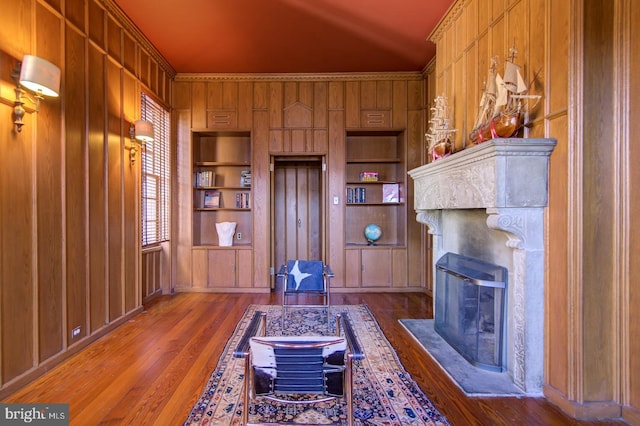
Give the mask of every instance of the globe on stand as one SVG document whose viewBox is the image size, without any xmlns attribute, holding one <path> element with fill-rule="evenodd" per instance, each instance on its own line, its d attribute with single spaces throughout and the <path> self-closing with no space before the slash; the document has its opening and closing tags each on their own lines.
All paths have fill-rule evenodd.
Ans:
<svg viewBox="0 0 640 426">
<path fill-rule="evenodd" d="M 364 235 L 369 245 L 376 245 L 375 243 L 380 239 L 382 235 L 382 231 L 380 227 L 376 224 L 367 224 L 364 229 Z"/>
</svg>

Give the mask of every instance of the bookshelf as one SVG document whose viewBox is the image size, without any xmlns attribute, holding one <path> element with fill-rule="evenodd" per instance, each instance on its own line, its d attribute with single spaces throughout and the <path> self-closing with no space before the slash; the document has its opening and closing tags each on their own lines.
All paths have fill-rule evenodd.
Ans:
<svg viewBox="0 0 640 426">
<path fill-rule="evenodd" d="M 373 222 L 382 228 L 382 237 L 375 245 L 380 246 L 396 247 L 405 245 L 405 222 L 406 218 L 405 191 L 406 164 L 404 156 L 404 132 L 397 130 L 354 130 L 346 132 L 345 233 L 345 242 L 347 247 L 367 246 L 363 233 L 365 225 Z"/>
<path fill-rule="evenodd" d="M 252 234 L 252 206 L 251 173 L 252 144 L 250 131 L 210 131 L 192 131 L 193 185 L 193 247 L 219 247 L 218 236 L 214 223 L 228 221 L 237 223 L 233 245 L 250 247 Z"/>
</svg>

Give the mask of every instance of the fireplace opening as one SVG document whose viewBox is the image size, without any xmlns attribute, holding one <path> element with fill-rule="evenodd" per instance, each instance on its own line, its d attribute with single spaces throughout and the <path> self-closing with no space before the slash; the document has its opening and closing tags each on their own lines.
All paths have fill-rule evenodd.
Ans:
<svg viewBox="0 0 640 426">
<path fill-rule="evenodd" d="M 506 360 L 504 343 L 506 324 L 505 302 L 508 272 L 506 268 L 477 259 L 453 253 L 446 253 L 436 262 L 435 314 L 434 329 L 457 351 L 472 364 L 485 370 L 501 372 L 506 371 Z"/>
</svg>

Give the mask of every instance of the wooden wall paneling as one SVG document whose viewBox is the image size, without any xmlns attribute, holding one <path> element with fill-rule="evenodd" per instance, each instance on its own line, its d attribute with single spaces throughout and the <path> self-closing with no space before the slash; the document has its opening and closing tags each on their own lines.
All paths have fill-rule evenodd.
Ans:
<svg viewBox="0 0 640 426">
<path fill-rule="evenodd" d="M 191 280 L 193 288 L 202 289 L 207 287 L 209 274 L 208 269 L 209 260 L 208 259 L 208 250 L 205 248 L 193 248 L 191 255 L 192 263 L 189 268 L 193 275 Z"/>
<path fill-rule="evenodd" d="M 63 280 L 63 234 L 62 230 L 63 214 L 61 190 L 62 148 L 61 143 L 62 139 L 60 102 L 57 98 L 43 105 L 35 119 L 37 126 L 35 150 L 36 208 L 37 250 L 38 323 L 37 332 L 39 341 L 38 348 L 40 361 L 45 360 L 62 350 L 64 332 L 60 322 L 64 315 L 62 298 Z M 61 57 L 62 33 L 63 28 L 60 17 L 42 4 L 36 4 L 36 25 L 50 36 L 37 39 L 36 54 L 56 64 L 62 65 Z"/>
<path fill-rule="evenodd" d="M 90 245 L 89 249 L 90 265 L 90 301 L 91 333 L 102 327 L 106 322 L 107 299 L 105 273 L 106 269 L 106 243 L 107 239 L 106 226 L 106 197 L 105 166 L 106 162 L 105 151 L 105 116 L 106 112 L 105 79 L 105 55 L 90 43 L 89 48 L 89 66 L 88 121 L 88 150 L 89 208 L 89 237 Z"/>
<path fill-rule="evenodd" d="M 636 120 L 627 119 L 625 123 L 628 128 L 625 137 L 626 149 L 622 151 L 622 169 L 623 195 L 628 206 L 628 210 L 624 226 L 624 232 L 628 232 L 627 246 L 624 261 L 628 268 L 627 275 L 625 280 L 626 292 L 621 295 L 625 314 L 622 319 L 624 324 L 628 324 L 628 335 L 626 339 L 624 359 L 628 362 L 628 367 L 623 368 L 623 377 L 627 377 L 623 387 L 626 391 L 624 399 L 630 407 L 625 410 L 625 417 L 633 424 L 640 424 L 640 363 L 640 359 L 637 355 L 640 351 L 640 288 L 637 284 L 640 280 L 640 263 L 633 260 L 636 253 L 640 253 L 640 224 L 637 220 L 640 215 L 640 198 L 634 195 L 640 193 L 640 169 L 634 165 L 640 163 L 640 148 L 637 143 L 633 143 L 634 135 L 640 134 L 640 123 Z M 640 56 L 633 53 L 640 51 L 640 3 L 629 1 L 623 15 L 628 17 L 628 23 L 623 27 L 626 44 L 625 58 L 629 61 L 628 68 L 624 70 L 624 80 L 628 85 L 627 95 L 628 109 L 628 117 L 637 117 L 640 112 L 640 82 L 634 77 L 640 73 Z"/>
<path fill-rule="evenodd" d="M 536 130 L 525 130 L 527 137 L 544 137 L 544 101 L 545 91 L 548 81 L 548 77 L 546 73 L 546 51 L 544 43 L 540 43 L 539 40 L 545 40 L 546 25 L 537 24 L 545 21 L 547 11 L 546 2 L 543 0 L 529 0 L 529 5 L 528 14 L 529 18 L 528 47 L 527 45 L 528 57 L 524 70 L 526 73 L 523 77 L 527 83 L 530 83 L 529 93 L 543 96 L 541 101 L 537 103 L 525 117 L 528 122 L 537 124 Z"/>
<path fill-rule="evenodd" d="M 422 268 L 426 265 L 430 264 L 423 258 L 421 233 L 423 226 L 414 218 L 414 184 L 413 179 L 405 178 L 406 186 L 404 195 L 407 208 L 406 234 L 407 238 L 406 266 L 407 270 L 407 283 L 409 287 L 422 287 Z M 424 145 L 424 109 L 413 109 L 408 111 L 407 115 L 408 121 L 406 128 L 407 147 L 406 151 L 407 169 L 410 170 L 423 164 L 426 164 L 424 152 L 426 152 Z"/>
<path fill-rule="evenodd" d="M 513 40 L 507 40 L 505 17 L 503 13 L 498 19 L 494 21 L 489 31 L 490 37 L 490 54 L 498 58 L 497 70 L 502 76 L 504 73 L 504 62 L 508 55 L 508 50 L 513 44 Z"/>
<path fill-rule="evenodd" d="M 148 86 L 152 93 L 157 94 L 158 92 L 158 81 L 159 69 L 158 64 L 156 60 L 150 57 L 149 64 L 149 82 Z"/>
<path fill-rule="evenodd" d="M 466 147 L 467 141 L 466 132 L 464 128 L 465 120 L 465 106 L 470 99 L 473 104 L 473 98 L 468 90 L 467 81 L 467 70 L 465 66 L 465 55 L 457 56 L 452 65 L 453 83 L 452 92 L 445 92 L 453 121 L 453 127 L 459 129 L 454 135 L 454 152 L 462 150 Z"/>
<path fill-rule="evenodd" d="M 98 46 L 103 49 L 105 48 L 105 17 L 106 13 L 104 9 L 98 4 L 98 0 L 88 0 L 88 4 L 89 10 L 88 14 L 89 18 L 88 25 L 88 33 L 90 40 L 94 42 Z"/>
<path fill-rule="evenodd" d="M 370 80 L 365 80 L 360 82 L 360 90 L 359 94 L 360 106 L 361 109 L 377 109 L 377 86 L 376 81 Z"/>
<path fill-rule="evenodd" d="M 328 125 L 328 83 L 324 81 L 314 83 L 313 88 L 313 103 L 312 107 L 313 113 L 313 127 L 317 129 L 320 128 L 326 129 Z M 315 151 L 326 151 L 326 145 L 319 147 L 316 144 Z"/>
<path fill-rule="evenodd" d="M 392 268 L 391 266 L 392 276 L 391 285 L 396 288 L 408 288 L 408 278 L 409 272 L 407 266 L 407 249 L 401 248 L 395 248 L 391 250 Z"/>
<path fill-rule="evenodd" d="M 176 83 L 174 87 L 174 99 L 182 108 L 178 109 L 174 108 L 172 115 L 174 123 L 176 141 L 174 147 L 177 166 L 173 178 L 175 191 L 173 195 L 172 210 L 172 245 L 175 252 L 173 269 L 175 276 L 173 280 L 177 289 L 192 287 L 191 271 L 192 267 L 192 220 L 193 186 L 191 146 L 191 108 L 184 108 L 186 104 L 190 106 L 190 83 Z"/>
<path fill-rule="evenodd" d="M 45 0 L 47 4 L 48 4 L 59 14 L 63 13 L 62 12 L 61 5 L 61 0 Z"/>
<path fill-rule="evenodd" d="M 476 117 L 479 111 L 479 107 L 483 86 L 486 79 L 486 74 L 483 80 L 479 80 L 479 74 L 483 73 L 484 67 L 479 66 L 477 44 L 474 43 L 465 50 L 463 60 L 463 66 L 466 74 L 465 93 L 466 100 L 460 99 L 458 94 L 453 95 L 457 98 L 456 109 L 464 109 L 461 121 L 455 121 L 453 126 L 458 129 L 457 134 L 459 132 L 465 146 L 469 143 L 469 134 L 475 123 Z"/>
<path fill-rule="evenodd" d="M 455 57 L 458 58 L 462 55 L 465 50 L 467 46 L 467 35 L 468 27 L 467 18 L 466 7 L 462 7 L 460 10 L 458 19 L 453 23 L 453 52 L 455 52 Z"/>
<path fill-rule="evenodd" d="M 223 108 L 234 109 L 238 109 L 239 97 L 238 89 L 239 87 L 239 83 L 234 81 L 226 81 L 222 83 L 222 96 Z"/>
<path fill-rule="evenodd" d="M 224 82 L 220 81 L 212 81 L 206 83 L 206 108 L 211 109 L 223 109 L 225 108 L 223 96 L 223 86 Z"/>
<path fill-rule="evenodd" d="M 302 104 L 307 106 L 311 109 L 313 109 L 314 103 L 314 94 L 315 96 L 314 90 L 315 82 L 305 81 L 300 81 L 298 84 L 299 88 L 298 89 L 298 101 Z"/>
<path fill-rule="evenodd" d="M 270 214 L 271 210 L 270 191 L 271 174 L 269 169 L 270 161 L 267 139 L 269 135 L 269 122 L 268 111 L 254 111 L 253 117 L 252 140 L 253 161 L 252 166 L 252 189 L 253 203 L 252 207 L 253 223 L 252 231 L 253 257 L 253 284 L 254 288 L 266 289 L 270 288 L 270 267 L 275 265 L 270 265 Z"/>
<path fill-rule="evenodd" d="M 394 86 L 396 82 L 391 80 L 377 80 L 376 83 L 376 109 L 391 109 L 394 102 L 393 98 L 396 93 Z M 406 81 L 401 83 L 406 84 Z"/>
<path fill-rule="evenodd" d="M 32 207 L 34 196 L 33 190 L 35 173 L 33 159 L 34 151 L 34 127 L 29 114 L 25 114 L 25 126 L 20 134 L 15 132 L 13 123 L 11 119 L 0 120 L 0 131 L 3 136 L 0 140 L 0 225 L 0 240 L 4 249 L 0 251 L 0 346 L 2 350 L 2 362 L 0 368 L 0 378 L 3 384 L 11 381 L 32 367 L 36 363 L 34 299 L 36 295 L 35 280 L 35 254 L 32 250 L 32 243 L 34 236 L 33 226 L 35 213 Z M 13 109 L 0 103 L 0 111 L 3 117 L 10 117 Z"/>
<path fill-rule="evenodd" d="M 138 53 L 139 62 L 138 65 L 138 71 L 137 75 L 140 80 L 145 86 L 150 87 L 150 58 L 149 54 L 145 51 L 139 48 Z"/>
<path fill-rule="evenodd" d="M 251 250 L 240 249 L 236 250 L 237 276 L 237 287 L 244 288 L 248 289 L 253 287 L 253 258 Z"/>
<path fill-rule="evenodd" d="M 191 125 L 192 129 L 202 129 L 207 127 L 207 115 L 206 111 L 207 91 L 206 83 L 198 81 L 195 81 L 191 83 Z"/>
<path fill-rule="evenodd" d="M 274 81 L 269 83 L 269 105 L 268 110 L 269 128 L 275 129 L 283 127 L 283 83 Z"/>
<path fill-rule="evenodd" d="M 122 62 L 123 54 L 122 29 L 120 25 L 116 22 L 112 16 L 108 16 L 107 23 L 107 49 L 109 56 L 113 59 L 118 62 Z"/>
<path fill-rule="evenodd" d="M 171 91 L 172 83 L 172 79 L 168 72 L 164 71 L 163 73 L 164 77 L 163 84 L 163 91 L 162 98 L 167 105 L 172 105 L 172 89 Z"/>
<path fill-rule="evenodd" d="M 330 110 L 329 115 L 328 144 L 327 165 L 329 172 L 325 173 L 327 192 L 330 199 L 337 197 L 339 201 L 337 205 L 333 203 L 329 203 L 326 219 L 327 239 L 327 262 L 334 272 L 335 276 L 331 284 L 336 287 L 345 287 L 345 252 L 344 245 L 345 237 L 344 220 L 346 199 L 344 191 L 345 179 L 344 172 L 345 156 L 344 148 L 345 140 L 345 113 L 340 110 Z"/>
<path fill-rule="evenodd" d="M 312 136 L 312 148 L 313 152 L 322 153 L 328 153 L 328 131 L 325 127 L 324 129 L 316 129 L 312 130 L 313 135 Z"/>
<path fill-rule="evenodd" d="M 492 21 L 494 21 L 502 17 L 503 14 L 506 8 L 506 1 L 508 0 L 491 0 L 491 17 Z"/>
<path fill-rule="evenodd" d="M 280 152 L 285 152 L 284 145 L 284 135 L 285 131 L 281 129 L 275 129 L 269 131 L 269 138 L 268 142 L 269 148 L 269 152 L 275 153 Z"/>
<path fill-rule="evenodd" d="M 345 84 L 342 82 L 330 81 L 328 84 L 328 107 L 329 111 L 334 110 L 340 110 L 344 109 L 345 101 Z M 327 125 L 328 123 L 328 116 L 327 118 Z"/>
<path fill-rule="evenodd" d="M 615 352 L 614 342 L 615 321 L 613 312 L 615 295 L 614 259 L 615 229 L 618 205 L 616 201 L 618 188 L 615 178 L 617 143 L 612 126 L 616 122 L 614 94 L 610 84 L 602 84 L 602 76 L 614 75 L 613 3 L 609 1 L 595 2 L 586 2 L 584 27 L 590 30 L 584 33 L 584 88 L 584 106 L 583 163 L 586 171 L 583 175 L 583 272 L 584 346 L 582 350 L 590 355 L 584 359 L 583 384 L 584 399 L 592 401 L 608 401 L 616 399 L 613 388 L 616 378 L 612 356 Z"/>
<path fill-rule="evenodd" d="M 173 102 L 172 107 L 175 109 L 190 109 L 192 105 L 191 96 L 191 82 L 176 81 L 173 86 Z"/>
<path fill-rule="evenodd" d="M 570 339 L 572 332 L 570 328 L 572 322 L 569 316 L 571 304 L 570 294 L 567 277 L 569 273 L 568 256 L 569 251 L 568 239 L 571 235 L 568 213 L 570 207 L 567 194 L 569 190 L 567 176 L 569 163 L 570 149 L 568 142 L 568 122 L 566 114 L 549 121 L 549 134 L 556 138 L 558 142 L 550 158 L 549 169 L 549 194 L 547 214 L 547 244 L 545 252 L 546 262 L 548 266 L 545 278 L 545 310 L 546 314 L 545 323 L 545 353 L 547 361 L 545 365 L 545 381 L 556 390 L 565 394 L 569 392 L 570 352 L 575 349 L 570 346 Z M 568 238 L 558 238 L 551 241 L 550 235 L 565 235 L 569 229 Z"/>
<path fill-rule="evenodd" d="M 465 3 L 463 12 L 463 16 L 465 32 L 464 42 L 462 44 L 464 50 L 468 49 L 472 45 L 473 45 L 477 34 L 479 34 L 478 28 L 479 24 L 478 20 L 479 20 L 478 4 L 478 0 L 472 0 Z"/>
<path fill-rule="evenodd" d="M 262 81 L 257 81 L 247 85 L 251 86 L 252 93 L 251 99 L 253 104 L 251 106 L 253 110 L 267 110 L 269 103 L 269 83 Z M 244 98 L 245 88 L 241 89 L 243 94 L 241 97 Z"/>
<path fill-rule="evenodd" d="M 254 91 L 252 82 L 242 81 L 237 84 L 237 120 L 239 129 L 251 129 L 253 120 L 253 115 L 254 103 L 253 99 Z"/>
<path fill-rule="evenodd" d="M 85 40 L 84 36 L 71 26 L 66 26 L 64 79 L 65 83 L 64 98 L 66 103 L 75 107 L 65 109 L 64 162 L 65 193 L 66 249 L 66 331 L 67 338 L 70 343 L 87 336 L 87 320 L 88 308 L 86 303 L 88 287 L 87 253 L 88 249 L 87 239 L 88 235 L 87 164 L 86 100 L 87 96 L 86 87 L 87 78 Z M 73 337 L 71 331 L 77 326 L 81 326 L 80 335 Z"/>
<path fill-rule="evenodd" d="M 384 107 L 392 111 L 391 123 L 391 127 L 401 129 L 406 128 L 407 124 L 408 95 L 407 90 L 408 90 L 407 81 L 400 80 L 398 81 L 389 81 L 389 86 L 388 90 L 385 84 L 381 86 L 385 88 L 384 93 L 388 92 L 390 94 L 383 97 L 388 99 L 388 104 L 384 105 Z"/>
<path fill-rule="evenodd" d="M 106 86 L 107 90 L 107 156 L 106 160 L 107 174 L 107 203 L 108 267 L 107 284 L 109 295 L 109 321 L 113 321 L 123 315 L 124 309 L 124 287 L 126 283 L 123 280 L 123 182 L 122 159 L 124 150 L 123 145 L 122 92 L 122 73 L 121 68 L 110 60 L 107 60 Z"/>
<path fill-rule="evenodd" d="M 127 31 L 123 31 L 122 54 L 123 57 L 122 62 L 124 66 L 127 70 L 137 76 L 136 69 L 136 58 L 137 46 L 135 41 L 131 35 Z"/>
<path fill-rule="evenodd" d="M 122 102 L 122 116 L 124 120 L 122 126 L 123 145 L 120 146 L 120 151 L 123 173 L 123 236 L 124 302 L 124 312 L 128 313 L 141 306 L 141 267 L 138 249 L 141 245 L 141 190 L 140 186 L 141 170 L 141 153 L 137 155 L 135 164 L 131 164 L 129 157 L 129 151 L 124 148 L 129 145 L 129 130 L 132 119 L 139 117 L 140 105 L 140 88 L 134 77 L 126 72 L 122 72 L 123 79 Z M 160 265 L 160 255 L 158 255 L 158 265 Z"/>
<path fill-rule="evenodd" d="M 360 81 L 348 81 L 344 83 L 345 90 L 344 91 L 345 96 L 344 105 L 344 111 L 345 119 L 344 128 L 357 128 L 361 127 L 360 118 L 361 116 Z"/>
<path fill-rule="evenodd" d="M 288 107 L 297 102 L 300 101 L 299 94 L 300 86 L 300 82 L 294 81 L 286 81 L 282 83 L 283 87 L 283 91 L 282 93 L 283 97 L 282 106 L 284 110 Z"/>
<path fill-rule="evenodd" d="M 546 49 L 548 60 L 547 74 L 549 78 L 547 87 L 545 89 L 543 102 L 548 114 L 555 115 L 559 113 L 565 112 L 568 107 L 569 85 L 570 74 L 567 72 L 570 68 L 569 58 L 569 47 L 567 41 L 570 40 L 571 28 L 571 20 L 572 12 L 569 4 L 562 2 L 550 2 L 547 14 L 549 22 L 549 28 L 547 32 L 549 39 L 549 46 L 554 46 L 550 49 Z"/>
<path fill-rule="evenodd" d="M 359 288 L 362 278 L 361 279 L 362 269 L 361 250 L 357 249 L 348 249 L 344 251 L 345 265 L 344 282 L 342 285 L 343 287 L 352 288 Z"/>
<path fill-rule="evenodd" d="M 66 0 L 65 3 L 65 17 L 68 23 L 72 24 L 84 34 L 85 34 L 86 28 L 85 24 L 86 20 L 85 15 L 85 11 L 88 3 L 84 0 Z"/>
</svg>

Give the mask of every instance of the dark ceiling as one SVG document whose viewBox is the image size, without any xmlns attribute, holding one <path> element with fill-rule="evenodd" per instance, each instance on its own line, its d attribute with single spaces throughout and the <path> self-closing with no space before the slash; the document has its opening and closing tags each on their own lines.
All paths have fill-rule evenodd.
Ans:
<svg viewBox="0 0 640 426">
<path fill-rule="evenodd" d="M 178 73 L 311 73 L 358 72 L 421 71 L 435 54 L 435 45 L 426 39 L 455 0 L 180 0 L 114 0 Z"/>
</svg>

